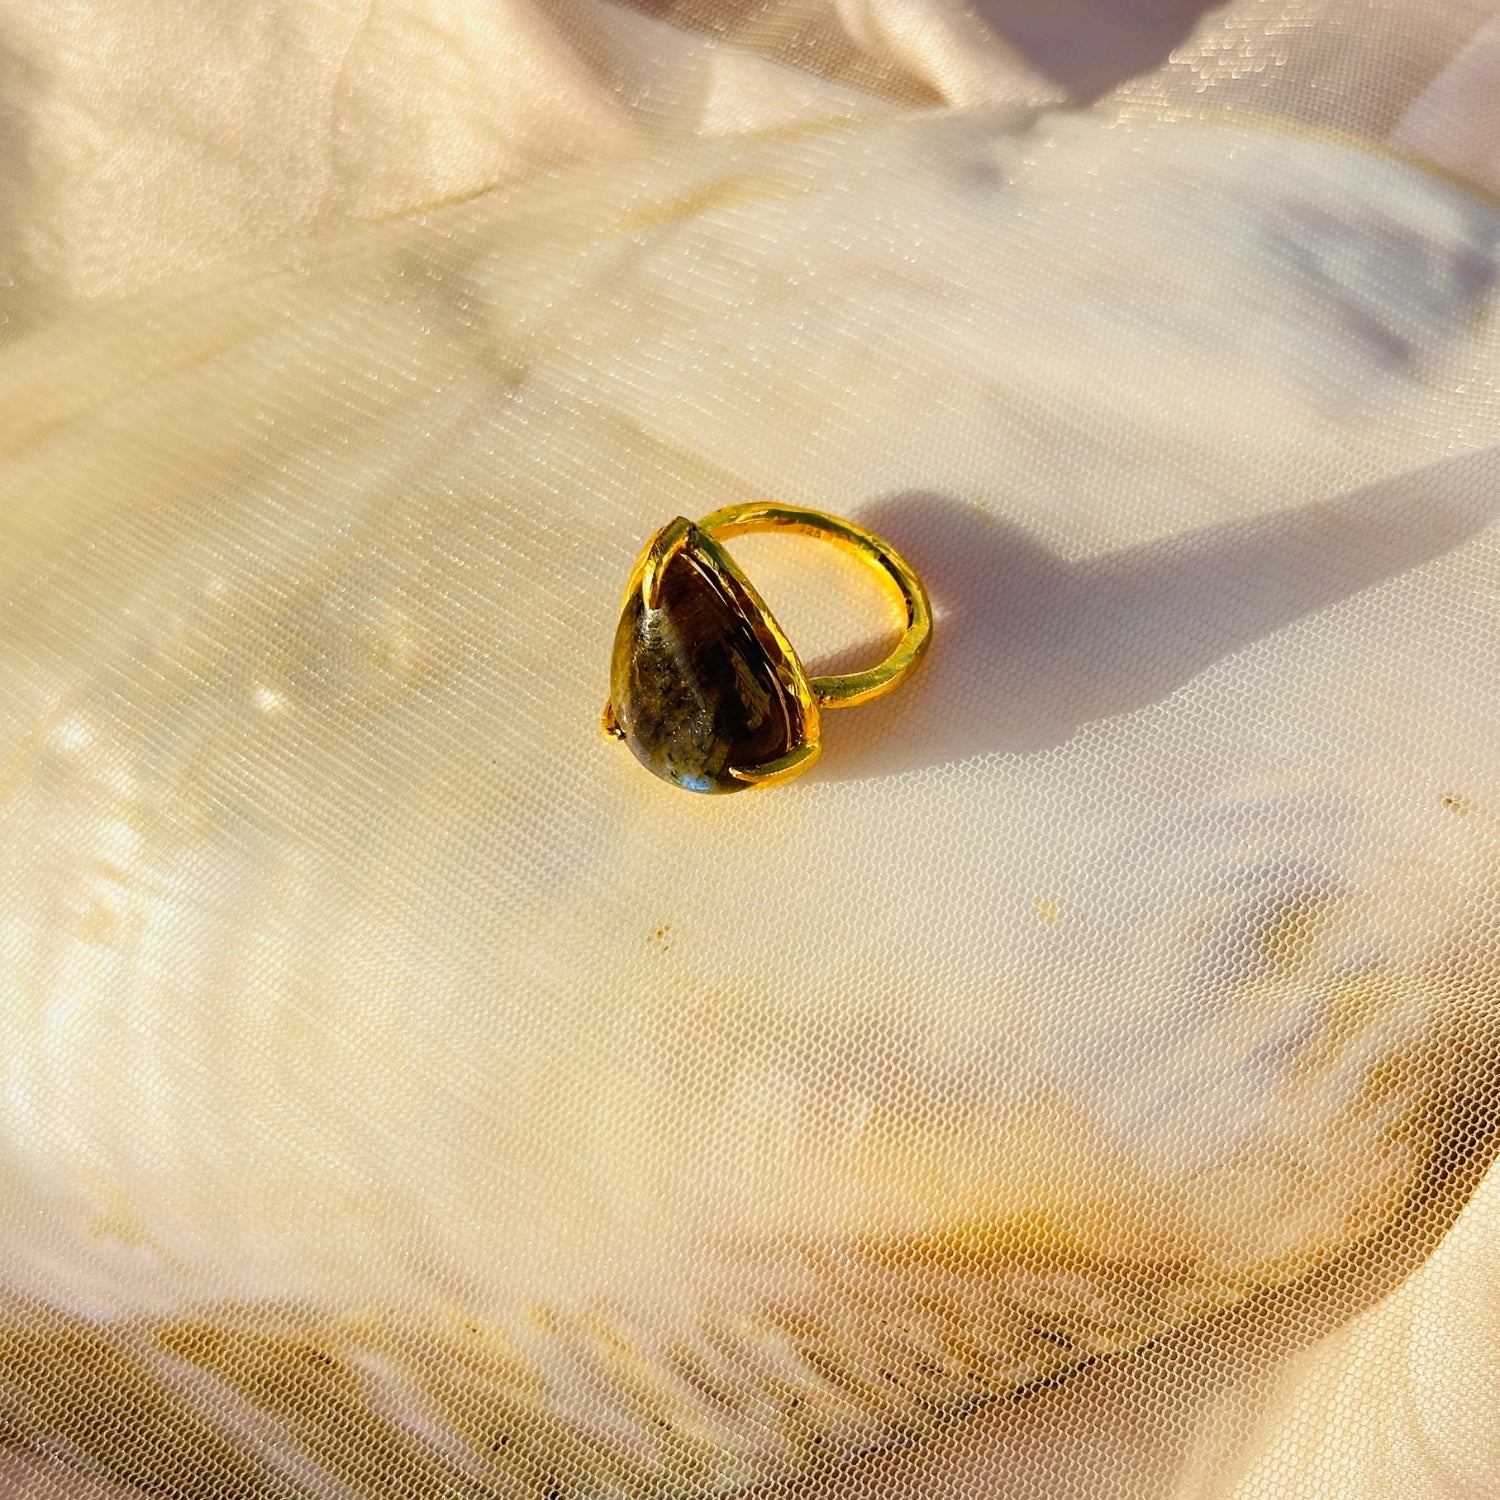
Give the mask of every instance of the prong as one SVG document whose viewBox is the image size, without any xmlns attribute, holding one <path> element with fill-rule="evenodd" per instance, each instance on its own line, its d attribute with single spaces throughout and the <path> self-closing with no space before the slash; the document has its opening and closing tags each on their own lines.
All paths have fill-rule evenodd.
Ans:
<svg viewBox="0 0 1500 1500">
<path fill-rule="evenodd" d="M 655 609 L 658 605 L 658 582 L 660 573 L 667 561 L 687 544 L 693 530 L 693 523 L 679 516 L 666 526 L 656 537 L 642 561 L 640 586 L 646 608 Z"/>
<path fill-rule="evenodd" d="M 776 785 L 790 780 L 804 771 L 820 756 L 821 742 L 807 742 L 782 757 L 753 768 L 729 768 L 728 775 L 753 787 Z"/>
<path fill-rule="evenodd" d="M 624 732 L 619 725 L 615 716 L 612 703 L 606 702 L 601 718 L 601 728 L 604 735 L 609 739 L 618 741 L 624 739 Z"/>
</svg>

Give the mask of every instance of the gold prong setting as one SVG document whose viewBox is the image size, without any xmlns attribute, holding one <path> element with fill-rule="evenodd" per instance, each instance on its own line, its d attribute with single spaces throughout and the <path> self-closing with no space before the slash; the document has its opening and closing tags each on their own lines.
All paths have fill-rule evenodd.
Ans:
<svg viewBox="0 0 1500 1500">
<path fill-rule="evenodd" d="M 793 779 L 809 768 L 820 757 L 821 743 L 804 743 L 782 757 L 754 768 L 729 768 L 729 775 L 751 787 L 764 787 L 782 784 Z"/>
<path fill-rule="evenodd" d="M 658 533 L 642 558 L 639 587 L 647 609 L 657 609 L 660 604 L 659 579 L 670 560 L 686 548 L 692 539 L 695 528 L 686 518 L 678 517 Z"/>
</svg>

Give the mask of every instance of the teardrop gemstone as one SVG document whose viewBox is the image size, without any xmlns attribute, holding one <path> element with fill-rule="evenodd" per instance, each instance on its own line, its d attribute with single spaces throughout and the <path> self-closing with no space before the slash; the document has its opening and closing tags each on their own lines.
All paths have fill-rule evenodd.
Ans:
<svg viewBox="0 0 1500 1500">
<path fill-rule="evenodd" d="M 670 552 L 657 568 L 648 605 L 646 587 L 636 587 L 624 606 L 615 641 L 611 678 L 611 709 L 620 734 L 638 759 L 656 775 L 691 791 L 718 793 L 742 790 L 749 784 L 731 774 L 777 761 L 804 743 L 808 732 L 807 714 L 794 689 L 802 670 L 765 622 L 762 606 L 731 571 L 718 546 L 693 526 L 684 545 Z"/>
</svg>

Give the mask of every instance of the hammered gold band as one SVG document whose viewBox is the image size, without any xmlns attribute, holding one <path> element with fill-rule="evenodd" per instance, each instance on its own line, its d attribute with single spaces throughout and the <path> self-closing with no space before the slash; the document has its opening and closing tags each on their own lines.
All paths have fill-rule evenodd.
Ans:
<svg viewBox="0 0 1500 1500">
<path fill-rule="evenodd" d="M 910 673 L 925 654 L 931 635 L 931 606 L 925 589 L 907 562 L 883 539 L 849 521 L 815 510 L 767 501 L 727 506 L 699 520 L 698 529 L 719 541 L 754 532 L 782 530 L 826 540 L 855 556 L 876 571 L 888 586 L 893 586 L 906 614 L 906 627 L 900 640 L 885 660 L 864 671 L 810 678 L 812 693 L 820 708 L 842 708 L 869 702 L 895 689 Z"/>
</svg>

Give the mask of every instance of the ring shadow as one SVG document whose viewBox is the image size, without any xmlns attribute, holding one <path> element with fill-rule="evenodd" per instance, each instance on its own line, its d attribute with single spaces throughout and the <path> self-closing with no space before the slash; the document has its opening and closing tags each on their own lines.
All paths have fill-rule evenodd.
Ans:
<svg viewBox="0 0 1500 1500">
<path fill-rule="evenodd" d="M 912 565 L 931 593 L 936 614 L 931 650 L 910 680 L 895 693 L 853 715 L 825 714 L 824 738 L 833 752 L 811 773 L 820 779 L 843 780 L 891 774 L 993 753 L 1028 754 L 1062 744 L 1084 726 L 1159 702 L 1215 662 L 1301 619 L 1430 561 L 1467 541 L 1500 515 L 1500 451 L 1485 449 L 1441 461 L 1344 496 L 1245 520 L 1219 523 L 1078 562 L 1064 559 L 1017 525 L 940 492 L 909 491 L 880 500 L 862 511 L 859 521 L 890 540 Z M 888 645 L 881 639 L 811 669 L 821 673 L 877 658 Z"/>
<path fill-rule="evenodd" d="M 1163 65 L 1177 47 L 1186 42 L 1207 12 L 1218 9 L 1224 0 L 1051 0 L 1043 6 L 1032 0 L 977 0 L 977 10 L 986 24 L 1003 37 L 1038 70 L 1063 85 L 1075 103 L 1090 103 L 1129 79 Z"/>
</svg>

